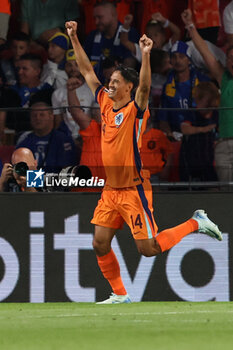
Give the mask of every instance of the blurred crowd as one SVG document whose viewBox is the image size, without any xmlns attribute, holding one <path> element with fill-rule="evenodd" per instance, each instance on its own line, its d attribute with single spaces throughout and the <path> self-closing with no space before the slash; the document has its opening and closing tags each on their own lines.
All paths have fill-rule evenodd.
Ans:
<svg viewBox="0 0 233 350">
<path fill-rule="evenodd" d="M 15 156 L 29 154 L 29 163 L 33 158 L 33 169 L 40 168 L 47 172 L 55 172 L 67 166 L 84 165 L 88 166 L 93 176 L 105 177 L 101 156 L 101 132 L 99 108 L 77 65 L 74 53 L 65 29 L 65 22 L 73 20 L 78 22 L 78 35 L 85 50 L 101 83 L 107 87 L 110 77 L 116 66 L 121 65 L 139 70 L 141 59 L 138 41 L 143 32 L 154 42 L 151 57 L 152 82 L 149 103 L 151 116 L 142 140 L 141 156 L 144 167 L 150 171 L 152 183 L 172 181 L 205 182 L 214 181 L 229 182 L 233 181 L 233 1 L 227 0 L 111 0 L 1 0 L 0 7 L 0 157 L 2 172 L 0 183 L 0 192 L 13 173 L 12 163 Z"/>
</svg>

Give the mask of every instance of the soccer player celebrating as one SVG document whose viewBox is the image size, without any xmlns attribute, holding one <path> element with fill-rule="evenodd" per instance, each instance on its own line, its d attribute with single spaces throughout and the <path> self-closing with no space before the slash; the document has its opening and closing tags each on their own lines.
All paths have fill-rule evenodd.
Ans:
<svg viewBox="0 0 233 350">
<path fill-rule="evenodd" d="M 141 143 L 141 137 L 146 126 L 146 122 L 149 116 L 148 101 L 151 83 L 150 54 L 153 45 L 152 40 L 145 35 L 141 37 L 139 44 L 142 56 L 142 62 L 138 81 L 137 73 L 131 68 L 117 67 L 111 76 L 108 91 L 103 87 L 94 73 L 92 66 L 77 37 L 77 22 L 66 22 L 67 32 L 71 40 L 80 70 L 101 108 L 101 135 L 102 157 L 107 179 L 102 195 L 95 210 L 92 222 L 95 226 L 93 246 L 97 256 L 98 263 L 103 275 L 108 281 L 113 291 L 110 297 L 101 304 L 127 303 L 131 301 L 122 281 L 119 264 L 111 246 L 111 242 L 117 230 L 122 227 L 124 221 L 129 225 L 139 252 L 146 256 L 154 256 L 169 249 L 179 242 L 183 237 L 194 231 L 202 232 L 221 241 L 222 235 L 217 226 L 209 220 L 204 210 L 196 210 L 192 218 L 177 226 L 163 231 L 157 234 L 157 226 L 153 218 L 152 197 L 152 191 L 148 174 L 142 168 L 139 151 Z M 130 98 L 136 88 L 135 99 Z"/>
</svg>

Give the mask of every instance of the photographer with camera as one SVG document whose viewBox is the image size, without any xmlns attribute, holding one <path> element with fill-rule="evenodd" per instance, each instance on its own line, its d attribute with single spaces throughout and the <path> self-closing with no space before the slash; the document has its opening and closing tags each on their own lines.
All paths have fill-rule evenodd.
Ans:
<svg viewBox="0 0 233 350">
<path fill-rule="evenodd" d="M 32 153 L 28 148 L 19 148 L 13 152 L 11 160 L 11 164 L 6 162 L 3 167 L 2 172 L 0 179 L 0 192 L 37 192 L 37 189 L 32 187 L 26 187 L 26 174 L 27 170 L 37 170 L 37 162 Z"/>
</svg>

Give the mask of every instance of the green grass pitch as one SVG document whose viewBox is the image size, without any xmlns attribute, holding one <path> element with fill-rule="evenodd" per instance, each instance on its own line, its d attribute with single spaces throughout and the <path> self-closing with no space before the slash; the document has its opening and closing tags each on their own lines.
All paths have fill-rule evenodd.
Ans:
<svg viewBox="0 0 233 350">
<path fill-rule="evenodd" d="M 4 303 L 0 304 L 0 350 L 71 350 L 76 349 L 89 350 L 154 350 L 195 350 L 233 350 L 233 304 L 229 302 L 212 302 L 200 303 L 178 302 L 143 302 L 130 304 L 110 305 L 96 305 L 92 303 L 66 303 L 24 304 Z"/>
</svg>

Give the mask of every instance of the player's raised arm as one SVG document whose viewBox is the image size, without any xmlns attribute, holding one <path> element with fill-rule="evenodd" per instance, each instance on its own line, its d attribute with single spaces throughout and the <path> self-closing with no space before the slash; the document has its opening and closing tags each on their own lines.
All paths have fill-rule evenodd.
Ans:
<svg viewBox="0 0 233 350">
<path fill-rule="evenodd" d="M 77 22 L 73 21 L 70 21 L 65 24 L 67 30 L 67 34 L 69 35 L 75 54 L 77 63 L 79 67 L 81 73 L 84 77 L 89 87 L 94 95 L 96 90 L 101 83 L 100 82 L 95 74 L 92 66 L 89 59 L 80 43 L 78 38 L 77 35 Z"/>
<path fill-rule="evenodd" d="M 139 78 L 139 85 L 136 92 L 135 101 L 140 108 L 140 109 L 144 110 L 147 106 L 150 92 L 151 84 L 151 73 L 150 58 L 150 54 L 153 44 L 152 40 L 149 38 L 144 34 L 140 39 L 139 44 L 142 56 L 142 60 Z"/>
</svg>

